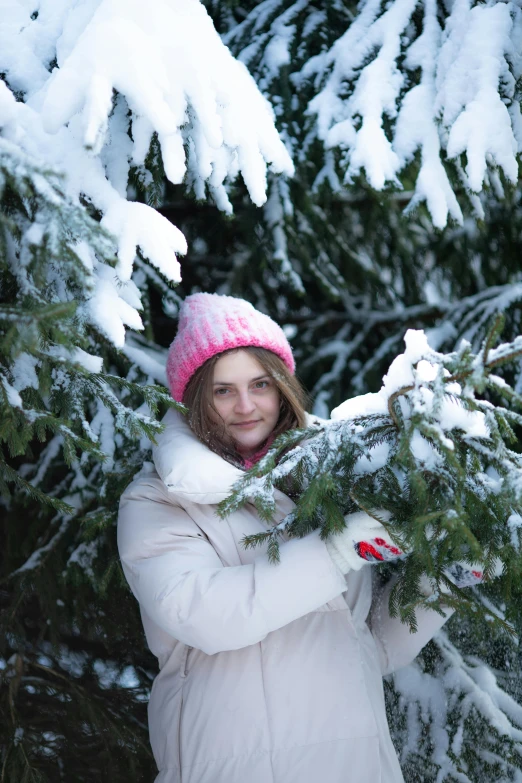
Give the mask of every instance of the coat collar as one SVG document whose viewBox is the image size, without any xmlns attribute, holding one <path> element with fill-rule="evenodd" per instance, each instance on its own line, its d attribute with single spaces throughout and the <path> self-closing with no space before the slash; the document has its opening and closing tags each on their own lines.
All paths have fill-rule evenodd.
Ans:
<svg viewBox="0 0 522 783">
<path fill-rule="evenodd" d="M 184 416 L 173 409 L 169 409 L 162 421 L 166 428 L 156 438 L 157 442 L 152 451 L 155 468 L 170 492 L 180 495 L 190 501 L 203 504 L 216 504 L 229 496 L 235 483 L 245 472 L 234 466 L 212 451 L 204 444 L 200 442 L 190 429 Z M 307 424 L 321 421 L 315 417 L 307 416 Z"/>
<path fill-rule="evenodd" d="M 233 466 L 198 440 L 187 424 L 185 416 L 170 408 L 161 422 L 165 425 L 164 431 L 156 437 L 157 445 L 153 446 L 153 459 L 157 472 L 166 485 L 169 491 L 198 503 L 209 504 L 218 503 L 230 495 L 233 484 L 245 473 L 240 469 Z"/>
</svg>

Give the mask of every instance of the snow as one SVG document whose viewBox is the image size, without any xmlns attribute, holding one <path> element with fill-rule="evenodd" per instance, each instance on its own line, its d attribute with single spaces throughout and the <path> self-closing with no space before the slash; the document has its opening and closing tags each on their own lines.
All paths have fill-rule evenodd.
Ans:
<svg viewBox="0 0 522 783">
<path fill-rule="evenodd" d="M 0 125 L 3 137 L 49 167 L 63 172 L 66 196 L 76 203 L 81 197 L 102 215 L 102 225 L 116 239 L 118 264 L 111 273 L 83 247 L 77 251 L 93 274 L 93 296 L 85 314 L 118 348 L 123 346 L 127 328 L 141 329 L 140 304 L 124 297 L 121 284 L 130 281 L 138 252 L 169 281 L 180 282 L 179 256 L 187 252 L 187 242 L 181 231 L 150 206 L 128 200 L 130 167 L 143 165 L 153 136 L 157 134 L 166 175 L 175 184 L 183 183 L 203 199 L 209 192 L 220 208 L 231 212 L 227 189 L 230 182 L 241 173 L 254 203 L 261 206 L 266 200 L 266 172 L 293 174 L 293 163 L 276 130 L 273 111 L 243 64 L 234 58 L 219 37 L 205 9 L 198 0 L 158 0 L 146 6 L 138 0 L 85 0 L 71 5 L 67 0 L 40 0 L 36 17 L 32 18 L 33 7 L 14 0 L 3 0 L 0 29 L 0 70 L 7 82 L 0 81 Z M 23 94 L 25 104 L 17 103 L 6 84 Z M 282 63 L 283 51 L 274 44 L 273 58 Z M 57 66 L 49 73 L 50 63 L 56 58 Z M 26 241 L 37 241 L 31 234 Z"/>
<path fill-rule="evenodd" d="M 63 436 L 59 435 L 55 435 L 46 445 L 38 463 L 37 469 L 31 479 L 31 484 L 37 487 L 41 484 L 53 462 L 60 453 L 63 446 Z M 26 467 L 32 472 L 33 468 L 32 464 L 23 467 Z"/>
<path fill-rule="evenodd" d="M 411 447 L 412 453 L 417 461 L 429 470 L 434 471 L 442 464 L 442 457 L 420 433 L 416 429 L 411 440 Z"/>
<path fill-rule="evenodd" d="M 264 214 L 267 225 L 272 231 L 274 251 L 273 258 L 278 265 L 280 274 L 283 279 L 287 279 L 297 292 L 304 294 L 305 290 L 302 280 L 295 270 L 288 255 L 287 236 L 285 228 L 285 220 L 293 215 L 293 207 L 288 188 L 288 181 L 281 179 L 274 179 L 271 184 L 269 197 L 264 208 Z"/>
<path fill-rule="evenodd" d="M 115 663 L 109 662 L 105 660 L 96 659 L 93 664 L 94 670 L 98 676 L 98 680 L 102 688 L 113 688 L 116 686 L 124 688 L 136 688 L 139 684 L 139 680 L 133 666 L 126 666 L 120 672 L 120 666 Z"/>
<path fill-rule="evenodd" d="M 61 521 L 58 531 L 49 539 L 48 543 L 34 550 L 24 564 L 11 573 L 12 575 L 19 574 L 23 572 L 32 570 L 38 567 L 46 554 L 54 549 L 58 541 L 60 541 L 69 529 L 69 519 L 66 518 Z M 71 498 L 66 498 L 67 502 L 71 502 Z"/>
<path fill-rule="evenodd" d="M 416 413 L 421 413 L 433 420 L 433 426 L 439 428 L 439 436 L 448 448 L 453 449 L 453 442 L 443 434 L 455 429 L 461 430 L 466 437 L 481 438 L 488 438 L 490 434 L 484 415 L 481 411 L 471 411 L 466 408 L 464 402 L 460 402 L 459 397 L 463 399 L 463 391 L 458 383 L 446 383 L 444 399 L 438 401 L 432 387 L 440 375 L 447 377 L 447 370 L 442 366 L 443 355 L 436 352 L 430 347 L 424 330 L 408 329 L 404 338 L 406 349 L 394 359 L 383 379 L 383 383 L 379 392 L 362 395 L 347 400 L 332 411 L 331 420 L 336 421 L 374 414 L 388 414 L 390 399 L 399 392 L 413 392 L 406 398 L 409 402 L 402 405 L 402 414 L 407 418 Z M 436 465 L 440 457 L 418 433 L 414 435 L 413 445 L 417 454 L 426 465 Z M 431 448 L 432 454 L 427 454 Z"/>
<path fill-rule="evenodd" d="M 515 550 L 518 551 L 520 550 L 520 541 L 519 536 L 522 531 L 522 516 L 517 513 L 512 513 L 506 522 L 510 531 L 511 537 L 511 543 Z"/>
<path fill-rule="evenodd" d="M 13 742 L 15 747 L 23 741 L 25 730 L 21 727 L 17 727 L 14 733 L 14 738 Z"/>
<path fill-rule="evenodd" d="M 24 352 L 16 358 L 11 367 L 11 372 L 13 379 L 13 388 L 20 392 L 27 388 L 38 388 L 38 378 L 36 372 L 39 363 L 36 357 Z"/>
<path fill-rule="evenodd" d="M 437 16 L 437 5 L 435 0 L 425 0 L 424 11 L 424 24 L 422 34 L 408 49 L 405 65 L 410 70 L 421 68 L 420 84 L 412 87 L 404 97 L 397 120 L 394 147 L 401 160 L 405 162 L 412 160 L 417 149 L 421 149 L 421 164 L 415 185 L 415 193 L 408 207 L 410 211 L 425 199 L 435 226 L 441 228 L 445 225 L 449 214 L 457 221 L 461 223 L 463 219 L 462 213 L 441 160 L 441 145 L 434 107 L 436 96 L 435 78 L 436 74 L 436 52 L 440 45 L 441 32 Z"/>
<path fill-rule="evenodd" d="M 505 58 L 510 49 L 510 36 L 512 21 L 508 4 L 498 3 L 491 6 L 478 5 L 470 10 L 467 16 L 463 39 L 454 60 L 446 72 L 442 71 L 438 102 L 442 109 L 443 123 L 450 128 L 447 145 L 448 157 L 455 158 L 465 151 L 467 160 L 467 178 L 469 187 L 476 192 L 480 191 L 485 178 L 487 159 L 493 160 L 503 171 L 508 180 L 516 183 L 518 175 L 516 156 L 518 145 L 513 133 L 509 112 L 499 93 L 499 84 L 510 81 L 510 74 Z"/>
<path fill-rule="evenodd" d="M 187 250 L 186 240 L 181 231 L 155 211 L 146 205 L 136 202 L 129 202 L 122 198 L 113 202 L 106 212 L 102 220 L 102 226 L 117 238 L 119 246 L 117 273 L 120 280 L 128 281 L 132 275 L 134 258 L 139 247 L 143 254 L 166 277 L 174 281 L 180 281 L 180 267 L 174 253 L 186 254 Z"/>
<path fill-rule="evenodd" d="M 395 358 L 388 371 L 383 378 L 383 384 L 380 391 L 376 393 L 369 393 L 352 398 L 344 402 L 332 411 L 331 416 L 333 420 L 345 419 L 369 414 L 388 413 L 388 400 L 396 392 L 414 383 L 414 365 L 418 364 L 417 371 L 420 380 L 433 380 L 436 371 L 434 366 L 426 359 L 421 358 L 426 355 L 432 357 L 433 351 L 429 346 L 425 333 L 421 330 L 408 329 L 405 335 L 406 351 Z"/>
<path fill-rule="evenodd" d="M 73 564 L 77 565 L 82 571 L 94 581 L 93 563 L 97 556 L 100 543 L 99 539 L 95 539 L 92 541 L 83 541 L 74 549 L 67 562 L 65 571 Z"/>
<path fill-rule="evenodd" d="M 376 393 L 369 393 L 357 396 L 347 400 L 342 403 L 331 412 L 331 419 L 335 421 L 338 420 L 355 418 L 359 416 L 375 414 L 385 414 L 388 412 L 387 403 L 387 396 L 381 392 Z"/>
<path fill-rule="evenodd" d="M 16 109 L 16 102 L 13 95 L 4 82 L 0 80 L 0 128 L 10 122 L 14 117 Z"/>
<path fill-rule="evenodd" d="M 512 343 L 503 343 L 490 351 L 488 355 L 488 361 L 496 363 L 500 362 L 502 358 L 510 354 L 513 349 L 522 352 L 522 335 L 518 335 Z"/>
<path fill-rule="evenodd" d="M 136 364 L 145 375 L 150 379 L 149 382 L 160 383 L 168 387 L 166 372 L 167 349 L 160 350 L 156 347 L 145 346 L 141 345 L 134 340 L 132 334 L 128 334 L 123 348 L 123 352 L 132 363 Z"/>
<path fill-rule="evenodd" d="M 271 110 L 243 65 L 234 59 L 219 38 L 206 11 L 197 0 L 185 0 L 175 3 L 158 1 L 146 9 L 138 0 L 103 0 L 48 84 L 43 105 L 44 125 L 48 131 L 55 132 L 75 114 L 82 113 L 84 143 L 89 147 L 100 147 L 107 131 L 113 89 L 124 95 L 133 115 L 146 118 L 159 137 L 167 176 L 173 183 L 181 183 L 187 170 L 184 143 L 188 134 L 180 128 L 190 126 L 190 135 L 196 146 L 197 176 L 208 180 L 212 175 L 212 168 L 220 171 L 220 178 L 214 178 L 213 187 L 219 191 L 230 169 L 237 162 L 254 202 L 259 205 L 265 201 L 264 172 L 268 162 L 275 171 L 292 173 L 291 161 L 274 128 Z M 224 167 L 221 152 L 224 147 L 230 156 Z"/>
<path fill-rule="evenodd" d="M 118 348 L 123 347 L 125 340 L 125 326 L 129 326 L 137 330 L 141 330 L 143 326 L 140 316 L 136 309 L 119 296 L 119 292 L 116 283 L 116 275 L 110 267 L 100 265 L 98 269 L 98 276 L 95 287 L 87 303 L 86 309 L 94 325 Z"/>
<path fill-rule="evenodd" d="M 467 410 L 453 399 L 443 401 L 441 412 L 441 418 L 443 423 L 444 429 L 449 430 L 458 428 L 464 431 L 468 437 L 483 438 L 488 438 L 490 434 L 486 423 L 484 414 L 479 411 L 471 411 Z"/>
<path fill-rule="evenodd" d="M 11 384 L 9 382 L 3 373 L 4 372 L 0 372 L 0 382 L 3 388 L 4 397 L 9 405 L 15 408 L 23 409 L 23 402 L 17 389 Z"/>
<path fill-rule="evenodd" d="M 435 227 L 444 228 L 449 218 L 462 223 L 464 217 L 456 195 L 459 186 L 444 159 L 453 160 L 471 202 L 475 203 L 472 194 L 481 191 L 497 167 L 513 184 L 518 178 L 518 154 L 522 149 L 522 128 L 516 86 L 520 71 L 521 14 L 512 3 L 480 3 L 471 8 L 469 0 L 455 0 L 444 16 L 435 0 L 424 0 L 420 7 L 424 16 L 420 35 L 414 15 L 420 9 L 415 0 L 395 0 L 384 5 L 378 0 L 363 0 L 354 19 L 329 50 L 311 58 L 293 78 L 296 86 L 311 82 L 321 87 L 309 104 L 307 113 L 316 119 L 315 135 L 324 145 L 326 162 L 329 149 L 340 150 L 345 183 L 350 183 L 362 171 L 373 188 L 380 190 L 390 185 L 400 186 L 398 174 L 419 154 L 420 162 L 415 183 L 415 191 L 406 212 L 425 200 Z M 329 177 L 335 190 L 335 178 Z M 276 36 L 274 22 L 271 35 Z"/>
<path fill-rule="evenodd" d="M 105 455 L 105 459 L 102 465 L 103 472 L 112 470 L 114 462 L 114 457 L 116 446 L 115 438 L 116 434 L 115 419 L 110 409 L 102 403 L 98 401 L 96 412 L 90 423 L 90 428 L 96 437 L 100 447 Z"/>
<path fill-rule="evenodd" d="M 462 656 L 445 632 L 439 632 L 435 638 L 438 659 L 433 672 L 423 671 L 420 663 L 416 662 L 395 673 L 393 680 L 400 699 L 400 707 L 406 715 L 406 728 L 401 732 L 404 743 L 402 750 L 403 761 L 410 753 L 417 755 L 424 742 L 429 742 L 433 748 L 433 760 L 439 767 L 437 780 L 452 779 L 470 783 L 469 770 L 465 773 L 459 760 L 467 753 L 466 743 L 470 744 L 470 734 L 466 731 L 465 722 L 484 720 L 502 735 L 519 743 L 522 737 L 522 708 L 501 688 L 493 671 L 481 661 L 475 658 Z M 506 764 L 502 756 L 485 749 L 491 764 L 499 763 L 505 765 L 505 780 L 520 780 L 516 758 Z"/>
<path fill-rule="evenodd" d="M 264 56 L 269 72 L 273 78 L 276 77 L 281 67 L 289 64 L 291 60 L 289 47 L 295 34 L 295 27 L 292 25 L 285 25 L 280 17 L 276 22 L 274 28 L 274 34 L 271 38 L 264 52 Z"/>
<path fill-rule="evenodd" d="M 390 452 L 390 447 L 388 443 L 381 443 L 369 449 L 366 455 L 359 457 L 354 468 L 354 475 L 360 475 L 373 472 L 378 470 L 388 463 Z"/>
<path fill-rule="evenodd" d="M 54 357 L 62 361 L 69 361 L 78 364 L 90 373 L 101 373 L 103 365 L 103 358 L 95 356 L 78 347 L 72 349 L 68 349 L 61 345 L 50 346 L 46 351 L 46 354 Z M 38 388 L 37 378 L 35 388 Z"/>
</svg>

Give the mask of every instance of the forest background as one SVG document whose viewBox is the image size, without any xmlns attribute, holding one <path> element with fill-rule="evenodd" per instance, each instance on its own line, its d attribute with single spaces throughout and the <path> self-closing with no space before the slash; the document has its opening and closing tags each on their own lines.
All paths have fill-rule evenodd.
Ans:
<svg viewBox="0 0 522 783">
<path fill-rule="evenodd" d="M 0 365 L 1 609 L 0 641 L 2 781 L 151 781 L 156 774 L 147 739 L 146 704 L 157 661 L 146 651 L 138 609 L 123 579 L 114 542 L 117 501 L 124 486 L 150 457 L 150 442 L 170 399 L 163 386 L 166 350 L 174 335 L 179 304 L 186 295 L 199 290 L 242 296 L 285 326 L 316 413 L 324 417 L 345 398 L 377 390 L 392 359 L 402 351 L 406 328 L 424 329 L 434 349 L 451 352 L 464 337 L 477 350 L 496 314 L 505 314 L 504 340 L 521 334 L 520 196 L 522 13 L 518 3 L 490 2 L 318 2 L 279 0 L 205 3 L 221 41 L 198 0 L 156 0 L 145 10 L 136 2 L 4 0 L 0 5 Z M 416 662 L 385 682 L 390 723 L 406 781 L 474 783 L 522 780 L 522 686 L 518 620 L 510 630 L 469 613 L 456 616 Z M 492 586 L 477 593 L 491 617 L 504 618 L 505 598 Z M 522 393 L 522 365 L 506 369 L 506 379 Z M 257 88 L 221 43 L 249 68 Z"/>
</svg>

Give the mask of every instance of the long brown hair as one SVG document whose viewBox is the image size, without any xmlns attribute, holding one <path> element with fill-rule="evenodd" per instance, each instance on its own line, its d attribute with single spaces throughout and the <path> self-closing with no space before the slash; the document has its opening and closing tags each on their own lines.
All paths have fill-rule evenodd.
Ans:
<svg viewBox="0 0 522 783">
<path fill-rule="evenodd" d="M 212 450 L 233 464 L 242 465 L 244 461 L 226 434 L 224 422 L 219 424 L 221 418 L 213 403 L 213 385 L 214 369 L 217 362 L 223 355 L 239 350 L 244 350 L 251 354 L 274 380 L 280 396 L 280 415 L 271 436 L 275 438 L 288 430 L 305 426 L 306 393 L 297 378 L 291 374 L 284 362 L 272 351 L 257 346 L 245 346 L 220 353 L 207 360 L 194 374 L 188 384 L 183 397 L 183 403 L 189 408 L 188 423 L 195 435 Z"/>
</svg>

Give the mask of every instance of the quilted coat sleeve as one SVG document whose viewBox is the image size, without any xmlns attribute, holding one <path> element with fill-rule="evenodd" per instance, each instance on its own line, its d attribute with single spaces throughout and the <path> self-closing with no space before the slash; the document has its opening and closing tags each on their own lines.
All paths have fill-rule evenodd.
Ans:
<svg viewBox="0 0 522 783">
<path fill-rule="evenodd" d="M 345 579 L 334 564 L 317 532 L 280 545 L 280 564 L 272 564 L 264 554 L 250 564 L 225 567 L 210 543 L 185 511 L 171 502 L 162 481 L 152 476 L 133 482 L 121 497 L 118 525 L 118 546 L 125 575 L 134 594 L 146 614 L 163 630 L 182 642 L 210 654 L 244 647 L 260 641 L 269 633 L 312 611 L 342 593 L 346 588 Z"/>
<path fill-rule="evenodd" d="M 391 580 L 384 587 L 375 593 L 369 620 L 369 624 L 378 649 L 383 675 L 391 673 L 411 663 L 421 650 L 452 615 L 454 610 L 448 609 L 442 617 L 438 612 L 426 609 L 417 609 L 416 615 L 417 623 L 417 629 L 416 633 L 411 633 L 408 625 L 401 622 L 399 618 L 391 616 L 389 612 L 389 597 L 395 581 Z"/>
</svg>

